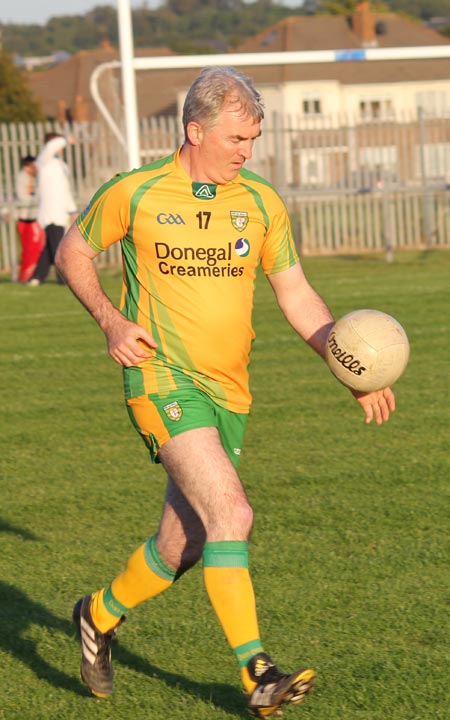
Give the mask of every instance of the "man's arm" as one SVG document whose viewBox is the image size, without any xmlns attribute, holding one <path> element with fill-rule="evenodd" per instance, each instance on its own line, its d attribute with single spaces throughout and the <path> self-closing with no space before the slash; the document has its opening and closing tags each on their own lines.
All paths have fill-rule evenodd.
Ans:
<svg viewBox="0 0 450 720">
<path fill-rule="evenodd" d="M 288 321 L 300 336 L 324 359 L 327 338 L 330 330 L 334 323 L 334 319 L 331 312 L 324 301 L 312 287 L 306 278 L 300 264 L 298 263 L 287 270 L 267 276 L 276 295 L 280 308 Z"/>
<path fill-rule="evenodd" d="M 56 266 L 65 279 L 69 287 L 74 294 L 94 318 L 106 336 L 109 354 L 118 363 L 125 366 L 137 365 L 154 354 L 148 348 L 156 348 L 157 344 L 146 329 L 126 319 L 122 314 L 111 302 L 102 289 L 93 260 L 98 253 L 87 244 L 74 222 L 59 245 L 55 260 Z"/>
<path fill-rule="evenodd" d="M 281 310 L 290 324 L 303 339 L 324 359 L 325 356 L 326 341 L 330 330 L 334 323 L 333 317 L 325 302 L 312 287 L 307 280 L 299 263 L 285 271 L 269 275 L 269 279 Z M 365 422 L 370 423 L 374 417 L 377 424 L 381 424 L 389 419 L 390 412 L 395 411 L 395 397 L 390 387 L 382 390 L 370 393 L 363 393 L 350 390 L 362 407 L 365 414 Z"/>
<path fill-rule="evenodd" d="M 43 166 L 50 160 L 58 153 L 68 145 L 68 143 L 73 144 L 72 140 L 73 136 L 69 136 L 67 139 L 65 136 L 59 136 L 53 138 L 46 143 L 42 148 L 39 153 L 36 161 L 39 166 Z"/>
<path fill-rule="evenodd" d="M 30 176 L 26 175 L 23 170 L 17 174 L 15 182 L 15 193 L 18 201 L 20 202 L 21 206 L 28 206 L 36 202 L 36 198 L 33 194 L 29 192 Z"/>
</svg>

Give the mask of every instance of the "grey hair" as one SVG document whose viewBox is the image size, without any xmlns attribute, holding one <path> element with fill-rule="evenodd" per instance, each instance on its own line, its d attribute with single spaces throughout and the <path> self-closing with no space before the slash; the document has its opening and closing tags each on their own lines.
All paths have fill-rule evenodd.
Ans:
<svg viewBox="0 0 450 720">
<path fill-rule="evenodd" d="M 225 66 L 203 68 L 189 89 L 184 103 L 182 119 L 185 135 L 189 122 L 196 121 L 208 127 L 213 126 L 217 120 L 220 113 L 226 103 L 238 103 L 242 112 L 259 122 L 264 118 L 264 107 L 261 95 L 256 89 L 251 78 L 231 67 Z"/>
</svg>

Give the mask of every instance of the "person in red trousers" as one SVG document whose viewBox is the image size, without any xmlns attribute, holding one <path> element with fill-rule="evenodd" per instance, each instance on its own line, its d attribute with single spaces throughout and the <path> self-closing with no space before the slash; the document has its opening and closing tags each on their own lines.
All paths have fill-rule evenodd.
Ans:
<svg viewBox="0 0 450 720">
<path fill-rule="evenodd" d="M 45 233 L 36 219 L 37 207 L 35 192 L 35 184 L 37 169 L 34 156 L 28 155 L 21 159 L 21 168 L 16 177 L 16 195 L 18 203 L 18 211 L 19 215 L 17 224 L 21 247 L 21 259 L 18 277 L 18 281 L 24 283 L 31 278 L 43 248 L 45 240 Z"/>
</svg>

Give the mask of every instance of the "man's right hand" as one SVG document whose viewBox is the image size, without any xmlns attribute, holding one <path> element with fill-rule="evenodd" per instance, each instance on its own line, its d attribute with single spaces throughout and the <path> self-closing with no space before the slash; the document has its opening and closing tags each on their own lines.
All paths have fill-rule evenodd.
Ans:
<svg viewBox="0 0 450 720">
<path fill-rule="evenodd" d="M 65 279 L 69 288 L 94 318 L 105 335 L 110 356 L 119 364 L 126 367 L 137 365 L 154 355 L 154 350 L 158 345 L 149 332 L 144 328 L 126 318 L 112 303 L 102 288 L 94 264 L 94 260 L 98 253 L 89 246 L 74 222 L 57 248 L 55 262 L 58 269 Z"/>
<path fill-rule="evenodd" d="M 134 365 L 138 365 L 155 354 L 153 350 L 159 346 L 146 329 L 135 323 L 128 320 L 117 310 L 113 320 L 107 328 L 103 328 L 107 341 L 109 353 L 113 360 L 122 366 L 129 367 Z"/>
</svg>

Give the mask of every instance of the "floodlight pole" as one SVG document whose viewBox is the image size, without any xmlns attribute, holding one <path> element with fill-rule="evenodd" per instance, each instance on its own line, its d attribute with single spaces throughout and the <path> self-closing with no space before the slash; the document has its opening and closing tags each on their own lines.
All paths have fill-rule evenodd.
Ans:
<svg viewBox="0 0 450 720">
<path fill-rule="evenodd" d="M 126 145 L 128 152 L 128 159 L 129 169 L 140 166 L 139 130 L 134 61 L 134 48 L 130 0 L 118 0 L 118 22 L 119 42 L 125 118 Z"/>
</svg>

